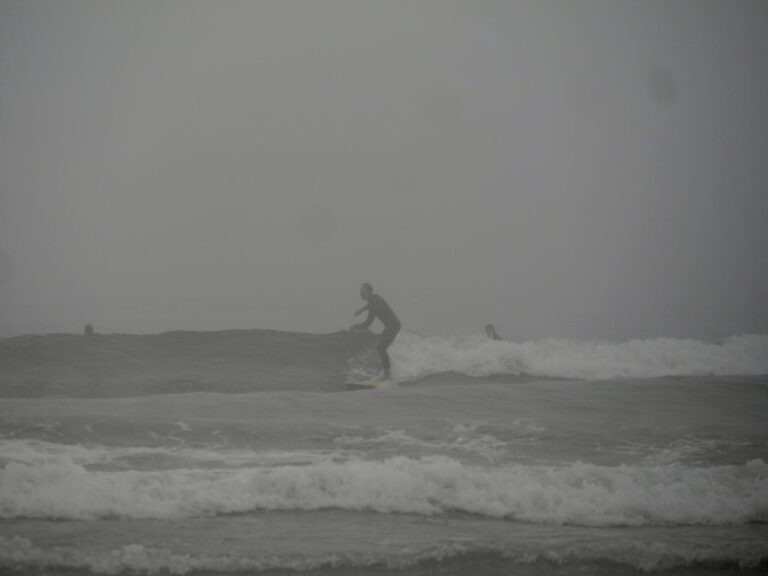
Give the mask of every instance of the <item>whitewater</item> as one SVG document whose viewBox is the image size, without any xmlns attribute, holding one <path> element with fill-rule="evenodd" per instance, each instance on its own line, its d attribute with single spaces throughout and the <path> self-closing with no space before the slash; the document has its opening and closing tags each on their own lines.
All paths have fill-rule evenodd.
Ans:
<svg viewBox="0 0 768 576">
<path fill-rule="evenodd" d="M 149 335 L 32 335 L 0 340 L 0 573 L 11 574 L 445 574 L 759 574 L 768 564 L 768 335 L 739 335 L 715 343 L 666 338 L 613 342 L 549 339 L 526 342 L 493 342 L 477 334 L 455 339 L 401 333 L 390 350 L 397 385 L 368 390 L 350 389 L 349 384 L 370 378 L 379 369 L 374 334 L 304 334 L 264 330 L 232 330 L 216 332 L 171 332 Z"/>
</svg>

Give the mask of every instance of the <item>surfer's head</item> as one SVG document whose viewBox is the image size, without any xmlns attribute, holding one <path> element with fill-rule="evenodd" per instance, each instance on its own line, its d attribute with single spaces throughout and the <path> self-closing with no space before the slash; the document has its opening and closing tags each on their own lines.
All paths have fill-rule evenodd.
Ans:
<svg viewBox="0 0 768 576">
<path fill-rule="evenodd" d="M 495 328 L 492 324 L 488 324 L 485 328 L 486 334 L 490 337 L 492 337 L 495 333 Z"/>
<path fill-rule="evenodd" d="M 362 299 L 368 300 L 373 294 L 373 289 L 371 283 L 363 283 L 360 288 L 360 295 Z"/>
</svg>

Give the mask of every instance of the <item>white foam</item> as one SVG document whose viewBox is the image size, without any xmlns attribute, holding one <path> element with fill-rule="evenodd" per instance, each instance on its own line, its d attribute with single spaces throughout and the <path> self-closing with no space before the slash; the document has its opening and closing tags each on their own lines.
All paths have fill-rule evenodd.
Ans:
<svg viewBox="0 0 768 576">
<path fill-rule="evenodd" d="M 755 459 L 742 466 L 688 468 L 675 465 L 609 467 L 580 463 L 563 466 L 530 466 L 518 464 L 495 468 L 468 465 L 447 457 L 393 458 L 381 461 L 352 460 L 340 462 L 330 460 L 314 464 L 243 468 L 148 471 L 91 471 L 63 456 L 58 461 L 34 464 L 9 462 L 0 474 L 0 517 L 76 519 L 115 517 L 136 518 L 180 518 L 266 510 L 312 510 L 335 507 L 340 509 L 426 514 L 457 510 L 486 516 L 538 523 L 593 525 L 735 524 L 768 520 L 768 464 Z"/>
<path fill-rule="evenodd" d="M 402 430 L 380 430 L 378 434 L 371 436 L 344 435 L 335 439 L 335 443 L 339 446 L 352 447 L 363 446 L 398 451 L 403 448 L 425 449 L 431 452 L 458 452 L 481 458 L 491 463 L 498 461 L 505 451 L 507 443 L 489 434 L 478 434 L 475 425 L 457 424 L 450 433 L 428 439 L 413 436 Z"/>
<path fill-rule="evenodd" d="M 549 339 L 519 343 L 489 340 L 485 337 L 475 336 L 463 339 L 448 339 L 436 337 L 423 337 L 410 333 L 399 335 L 390 351 L 395 377 L 413 379 L 439 373 L 454 372 L 472 376 L 486 376 L 504 374 L 586 379 L 637 378 L 668 376 L 720 375 L 751 375 L 768 374 L 768 335 L 733 336 L 717 343 L 667 338 L 621 342 L 597 342 Z"/>
</svg>

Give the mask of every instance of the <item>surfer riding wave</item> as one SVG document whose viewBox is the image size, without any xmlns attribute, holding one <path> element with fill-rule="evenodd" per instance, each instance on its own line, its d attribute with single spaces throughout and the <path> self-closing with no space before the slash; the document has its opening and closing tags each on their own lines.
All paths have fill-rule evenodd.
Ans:
<svg viewBox="0 0 768 576">
<path fill-rule="evenodd" d="M 391 373 L 391 364 L 387 349 L 392 343 L 401 329 L 401 323 L 392 309 L 380 295 L 374 293 L 371 283 L 363 283 L 360 289 L 360 297 L 368 302 L 364 307 L 355 312 L 355 316 L 367 311 L 368 315 L 367 319 L 363 322 L 352 325 L 350 329 L 354 331 L 366 330 L 377 317 L 385 326 L 377 346 L 377 351 L 380 355 L 385 378 L 389 378 Z"/>
</svg>

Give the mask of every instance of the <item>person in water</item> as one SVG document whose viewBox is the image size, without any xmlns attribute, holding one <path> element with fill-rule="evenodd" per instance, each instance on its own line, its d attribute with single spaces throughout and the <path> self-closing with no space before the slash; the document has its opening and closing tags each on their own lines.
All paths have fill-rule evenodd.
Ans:
<svg viewBox="0 0 768 576">
<path fill-rule="evenodd" d="M 357 331 L 366 330 L 377 317 L 385 326 L 376 349 L 380 355 L 385 377 L 389 378 L 391 364 L 387 350 L 401 329 L 401 323 L 388 303 L 379 295 L 374 293 L 371 283 L 363 283 L 360 289 L 360 297 L 368 302 L 364 307 L 355 312 L 355 316 L 367 311 L 369 317 L 363 322 L 355 324 L 350 329 Z"/>
<path fill-rule="evenodd" d="M 492 324 L 488 324 L 485 328 L 486 333 L 488 337 L 490 339 L 499 341 L 504 340 L 496 333 L 495 328 Z"/>
</svg>

